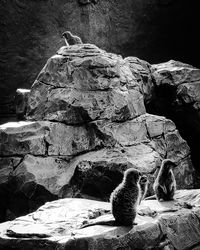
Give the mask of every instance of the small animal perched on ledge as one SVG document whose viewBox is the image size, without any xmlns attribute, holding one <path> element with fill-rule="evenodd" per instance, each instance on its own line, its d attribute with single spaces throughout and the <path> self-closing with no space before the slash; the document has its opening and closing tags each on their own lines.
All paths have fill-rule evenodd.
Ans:
<svg viewBox="0 0 200 250">
<path fill-rule="evenodd" d="M 83 43 L 80 37 L 73 35 L 72 34 L 70 31 L 65 31 L 62 35 L 62 37 L 64 37 L 66 45 L 67 46 L 79 44 L 83 44 Z"/>
<path fill-rule="evenodd" d="M 159 201 L 166 201 L 173 200 L 174 195 L 176 190 L 176 181 L 173 173 L 172 168 L 176 166 L 176 164 L 170 160 L 168 159 L 164 159 L 166 160 L 163 160 L 159 171 L 157 176 L 153 185 L 153 188 L 155 192 L 155 195 L 150 197 L 147 197 L 146 200 L 149 200 L 155 198 Z"/>
<path fill-rule="evenodd" d="M 99 221 L 97 222 L 84 225 L 81 228 L 97 225 L 119 226 L 132 226 L 136 224 L 134 221 L 137 213 L 137 207 L 140 201 L 141 197 L 141 190 L 140 185 L 141 173 L 135 169 L 131 168 L 124 172 L 124 176 L 122 181 L 116 188 L 112 193 L 110 198 L 111 206 L 111 211 L 115 219 L 116 220 L 104 221 Z"/>
</svg>

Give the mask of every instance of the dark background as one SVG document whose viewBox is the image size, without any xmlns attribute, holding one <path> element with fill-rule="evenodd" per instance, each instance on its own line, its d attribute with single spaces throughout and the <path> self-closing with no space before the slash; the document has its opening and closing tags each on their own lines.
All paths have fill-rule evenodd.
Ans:
<svg viewBox="0 0 200 250">
<path fill-rule="evenodd" d="M 46 62 L 46 60 L 56 52 L 64 43 L 61 37 L 62 31 L 69 30 L 75 34 L 80 36 L 84 42 L 93 43 L 102 48 L 108 51 L 120 54 L 124 56 L 136 56 L 151 63 L 157 63 L 173 59 L 189 63 L 200 68 L 199 54 L 198 56 L 200 42 L 199 29 L 199 23 L 200 17 L 198 5 L 198 0 L 106 0 L 99 0 L 96 4 L 93 2 L 82 6 L 77 0 L 0 0 L 0 27 L 1 31 L 0 42 L 0 118 L 13 112 L 13 96 L 17 88 L 30 88 L 35 78 Z"/>
</svg>

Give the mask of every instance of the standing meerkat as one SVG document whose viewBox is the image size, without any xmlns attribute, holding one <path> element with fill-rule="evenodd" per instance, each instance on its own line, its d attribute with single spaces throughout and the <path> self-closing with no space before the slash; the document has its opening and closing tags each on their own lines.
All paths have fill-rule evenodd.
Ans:
<svg viewBox="0 0 200 250">
<path fill-rule="evenodd" d="M 131 168 L 124 172 L 124 176 L 122 181 L 115 189 L 112 193 L 110 197 L 111 207 L 111 211 L 115 220 L 105 221 L 101 221 L 84 225 L 82 228 L 95 225 L 99 225 L 120 226 L 133 226 L 135 223 L 134 222 L 137 212 L 137 207 L 139 203 L 141 198 L 141 194 L 140 181 L 141 176 L 140 172 L 135 169 Z"/>
<path fill-rule="evenodd" d="M 66 45 L 67 46 L 78 44 L 83 44 L 83 43 L 80 37 L 73 35 L 72 34 L 70 31 L 67 31 L 63 33 L 62 36 L 63 37 L 64 37 Z"/>
<path fill-rule="evenodd" d="M 166 201 L 173 200 L 174 195 L 176 190 L 176 181 L 173 173 L 172 168 L 176 166 L 176 164 L 170 160 L 168 159 L 164 159 L 166 160 L 163 160 L 159 171 L 157 176 L 153 185 L 153 188 L 155 192 L 155 195 L 158 201 Z"/>
</svg>

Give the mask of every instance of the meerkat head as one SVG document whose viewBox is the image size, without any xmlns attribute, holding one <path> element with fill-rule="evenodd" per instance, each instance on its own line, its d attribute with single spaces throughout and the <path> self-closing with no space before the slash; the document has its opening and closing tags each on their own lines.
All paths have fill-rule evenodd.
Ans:
<svg viewBox="0 0 200 250">
<path fill-rule="evenodd" d="M 72 35 L 70 31 L 66 31 L 62 33 L 62 37 L 67 38 L 71 37 Z"/>
<path fill-rule="evenodd" d="M 142 175 L 140 179 L 140 183 L 144 183 L 148 182 L 148 177 L 146 175 Z"/>
<path fill-rule="evenodd" d="M 140 172 L 135 169 L 131 168 L 129 169 L 127 169 L 124 173 L 124 181 L 128 184 L 137 184 L 140 180 L 141 176 Z"/>
<path fill-rule="evenodd" d="M 169 159 L 165 159 L 164 161 L 163 159 L 162 165 L 164 168 L 169 170 L 170 169 L 176 166 L 176 164 L 172 161 Z"/>
</svg>

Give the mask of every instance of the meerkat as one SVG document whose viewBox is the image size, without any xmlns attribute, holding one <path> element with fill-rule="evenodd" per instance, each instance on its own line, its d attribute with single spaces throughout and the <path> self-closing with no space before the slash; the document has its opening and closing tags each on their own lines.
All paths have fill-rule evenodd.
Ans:
<svg viewBox="0 0 200 250">
<path fill-rule="evenodd" d="M 155 195 L 146 198 L 146 200 L 154 199 L 155 198 L 159 201 L 166 201 L 173 200 L 174 195 L 176 190 L 176 181 L 173 173 L 172 168 L 176 166 L 176 164 L 170 160 L 168 159 L 164 159 L 166 160 L 163 160 L 159 171 L 154 183 L 153 186 L 154 192 L 155 190 Z"/>
<path fill-rule="evenodd" d="M 67 46 L 78 44 L 82 44 L 83 43 L 80 37 L 73 35 L 72 34 L 70 31 L 67 31 L 63 33 L 62 36 L 63 37 L 64 37 L 66 45 Z"/>
<path fill-rule="evenodd" d="M 156 197 L 159 201 L 164 200 L 164 201 L 173 200 L 174 195 L 176 190 L 176 181 L 173 173 L 172 168 L 176 166 L 176 164 L 170 160 L 168 159 L 164 159 L 166 160 L 163 160 L 157 177 L 155 181 L 153 186 L 155 193 Z"/>
<path fill-rule="evenodd" d="M 131 168 L 124 172 L 124 176 L 122 181 L 116 188 L 112 193 L 110 197 L 111 207 L 111 211 L 115 220 L 105 221 L 103 221 L 87 224 L 80 228 L 84 228 L 90 226 L 98 225 L 119 226 L 132 226 L 136 224 L 134 221 L 137 213 L 137 207 L 139 203 L 141 198 L 141 194 L 140 181 L 141 176 L 140 172 L 135 169 Z"/>
<path fill-rule="evenodd" d="M 149 183 L 148 179 L 146 175 L 142 175 L 140 179 L 140 184 L 139 182 L 141 190 L 141 195 L 139 203 L 140 204 L 143 199 L 145 199 L 146 194 L 148 189 L 148 183 Z"/>
</svg>

